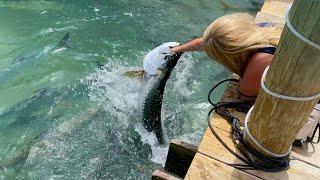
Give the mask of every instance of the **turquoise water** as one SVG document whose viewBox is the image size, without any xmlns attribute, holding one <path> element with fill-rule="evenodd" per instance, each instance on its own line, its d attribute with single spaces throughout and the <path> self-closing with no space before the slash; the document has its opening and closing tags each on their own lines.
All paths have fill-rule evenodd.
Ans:
<svg viewBox="0 0 320 180">
<path fill-rule="evenodd" d="M 183 42 L 200 35 L 211 21 L 224 14 L 240 10 L 253 12 L 257 11 L 250 2 L 245 1 L 239 5 L 231 1 L 226 1 L 229 5 L 219 1 L 203 0 L 156 0 L 152 1 L 146 0 L 91 0 L 0 0 L 0 157 L 0 179 L 149 179 L 153 171 L 164 163 L 169 143 L 161 146 L 157 144 L 154 136 L 143 129 L 139 120 L 137 110 L 140 83 L 139 79 L 131 79 L 121 75 L 124 71 L 141 68 L 143 56 L 154 47 L 164 42 L 171 41 Z M 206 114 L 209 108 L 206 98 L 207 92 L 213 84 L 227 77 L 228 72 L 208 59 L 203 53 L 189 53 L 182 57 L 168 82 L 163 104 L 163 119 L 166 141 L 179 137 L 188 142 L 198 145 L 206 125 Z M 67 32 L 71 32 L 67 47 L 55 49 L 56 45 Z M 219 99 L 223 89 L 214 98 Z"/>
</svg>

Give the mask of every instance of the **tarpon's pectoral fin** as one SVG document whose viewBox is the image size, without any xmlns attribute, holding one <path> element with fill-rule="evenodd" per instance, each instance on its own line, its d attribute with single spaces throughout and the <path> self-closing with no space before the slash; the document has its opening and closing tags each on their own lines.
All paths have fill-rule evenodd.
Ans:
<svg viewBox="0 0 320 180">
<path fill-rule="evenodd" d="M 143 69 L 139 69 L 141 70 L 132 70 L 123 72 L 122 75 L 130 78 L 142 78 L 145 72 Z"/>
</svg>

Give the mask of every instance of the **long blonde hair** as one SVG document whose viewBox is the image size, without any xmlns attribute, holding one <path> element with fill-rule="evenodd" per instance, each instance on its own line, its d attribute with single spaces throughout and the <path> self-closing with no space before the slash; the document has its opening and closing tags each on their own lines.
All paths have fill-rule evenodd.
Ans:
<svg viewBox="0 0 320 180">
<path fill-rule="evenodd" d="M 254 51 L 255 52 L 260 48 L 277 46 L 280 38 L 281 32 L 281 28 L 277 27 L 260 27 L 255 23 L 254 19 L 251 15 L 244 13 L 236 13 L 223 16 L 214 21 L 206 30 L 203 35 L 203 45 L 205 50 L 209 57 L 216 60 L 221 64 L 228 68 L 230 71 L 242 76 L 248 60 Z"/>
</svg>

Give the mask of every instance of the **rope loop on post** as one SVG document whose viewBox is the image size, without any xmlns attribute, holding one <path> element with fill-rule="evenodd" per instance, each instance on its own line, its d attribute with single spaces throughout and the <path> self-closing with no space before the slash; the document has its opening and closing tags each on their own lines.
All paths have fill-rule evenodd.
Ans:
<svg viewBox="0 0 320 180">
<path fill-rule="evenodd" d="M 241 128 L 241 124 L 239 119 L 235 117 L 230 113 L 228 109 L 232 108 L 240 112 L 248 112 L 251 106 L 252 105 L 242 102 L 222 102 L 214 103 L 210 98 L 213 91 L 222 83 L 230 81 L 235 82 L 239 82 L 239 80 L 233 79 L 224 80 L 213 86 L 208 95 L 208 99 L 209 103 L 213 106 L 209 112 L 207 118 L 207 122 L 210 129 L 212 133 L 221 143 L 226 149 L 245 164 L 227 164 L 238 169 L 243 170 L 263 170 L 269 172 L 277 172 L 288 169 L 290 160 L 289 154 L 284 156 L 276 157 L 267 153 L 259 152 L 245 140 L 246 136 L 244 134 L 246 130 Z M 231 125 L 232 129 L 231 133 L 233 142 L 243 156 L 234 151 L 223 141 L 219 135 L 215 130 L 211 123 L 213 119 L 211 116 L 213 111 L 224 117 Z M 247 122 L 248 122 L 249 117 L 248 115 Z M 248 129 L 247 132 L 250 133 Z M 250 112 L 251 114 L 252 108 Z"/>
<path fill-rule="evenodd" d="M 261 80 L 261 88 L 268 94 L 272 96 L 280 99 L 284 99 L 294 101 L 309 101 L 313 100 L 318 99 L 320 98 L 320 92 L 314 95 L 306 97 L 289 96 L 280 94 L 273 92 L 267 88 L 264 82 L 266 77 L 267 72 L 269 69 L 269 65 L 264 71 Z M 244 140 L 246 141 L 247 136 L 251 139 L 253 143 L 265 153 L 273 157 L 282 157 L 287 156 L 291 153 L 292 145 L 288 150 L 288 151 L 282 154 L 275 153 L 270 151 L 261 145 L 251 134 L 248 127 L 249 118 L 254 107 L 253 105 L 248 112 L 245 118 L 245 127 L 243 135 Z M 301 40 L 305 42 L 307 44 L 315 48 L 320 50 L 320 45 L 308 39 L 298 32 L 295 29 L 292 25 L 289 18 L 289 13 L 292 5 L 290 5 L 287 10 L 285 17 L 285 21 L 288 27 L 293 34 Z"/>
<path fill-rule="evenodd" d="M 267 72 L 269 68 L 269 66 L 264 70 L 261 80 L 261 87 L 266 93 L 270 95 L 278 98 L 283 99 L 294 101 L 309 101 L 314 100 L 320 98 L 320 92 L 314 95 L 306 97 L 300 97 L 288 96 L 280 94 L 273 92 L 266 87 L 264 81 L 266 77 Z"/>
<path fill-rule="evenodd" d="M 293 5 L 290 5 L 287 10 L 286 13 L 285 17 L 285 21 L 287 25 L 287 26 L 294 35 L 303 41 L 307 44 L 319 50 L 320 50 L 320 45 L 308 39 L 304 36 L 298 32 L 296 30 L 291 23 L 289 17 L 289 13 L 292 6 Z"/>
<path fill-rule="evenodd" d="M 266 148 L 261 145 L 251 134 L 248 127 L 248 124 L 250 116 L 254 107 L 253 105 L 248 112 L 245 118 L 245 127 L 243 135 L 244 140 L 247 141 L 247 136 L 252 140 L 255 145 L 259 148 L 266 154 L 272 157 L 284 157 L 289 155 L 291 151 L 292 147 L 292 146 L 289 148 L 287 152 L 280 154 L 272 152 Z"/>
</svg>

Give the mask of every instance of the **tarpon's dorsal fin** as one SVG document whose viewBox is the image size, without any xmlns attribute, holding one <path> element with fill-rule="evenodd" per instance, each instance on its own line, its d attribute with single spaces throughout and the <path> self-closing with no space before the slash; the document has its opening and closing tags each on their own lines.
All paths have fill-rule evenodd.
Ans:
<svg viewBox="0 0 320 180">
<path fill-rule="evenodd" d="M 134 70 L 126 71 L 123 73 L 121 74 L 124 76 L 131 78 L 142 78 L 145 72 L 143 69 L 138 69 L 140 70 Z"/>
<path fill-rule="evenodd" d="M 65 48 L 69 48 L 70 47 L 67 43 L 67 42 L 69 39 L 69 32 L 67 32 L 59 42 L 53 49 L 53 51 L 57 49 Z"/>
</svg>

